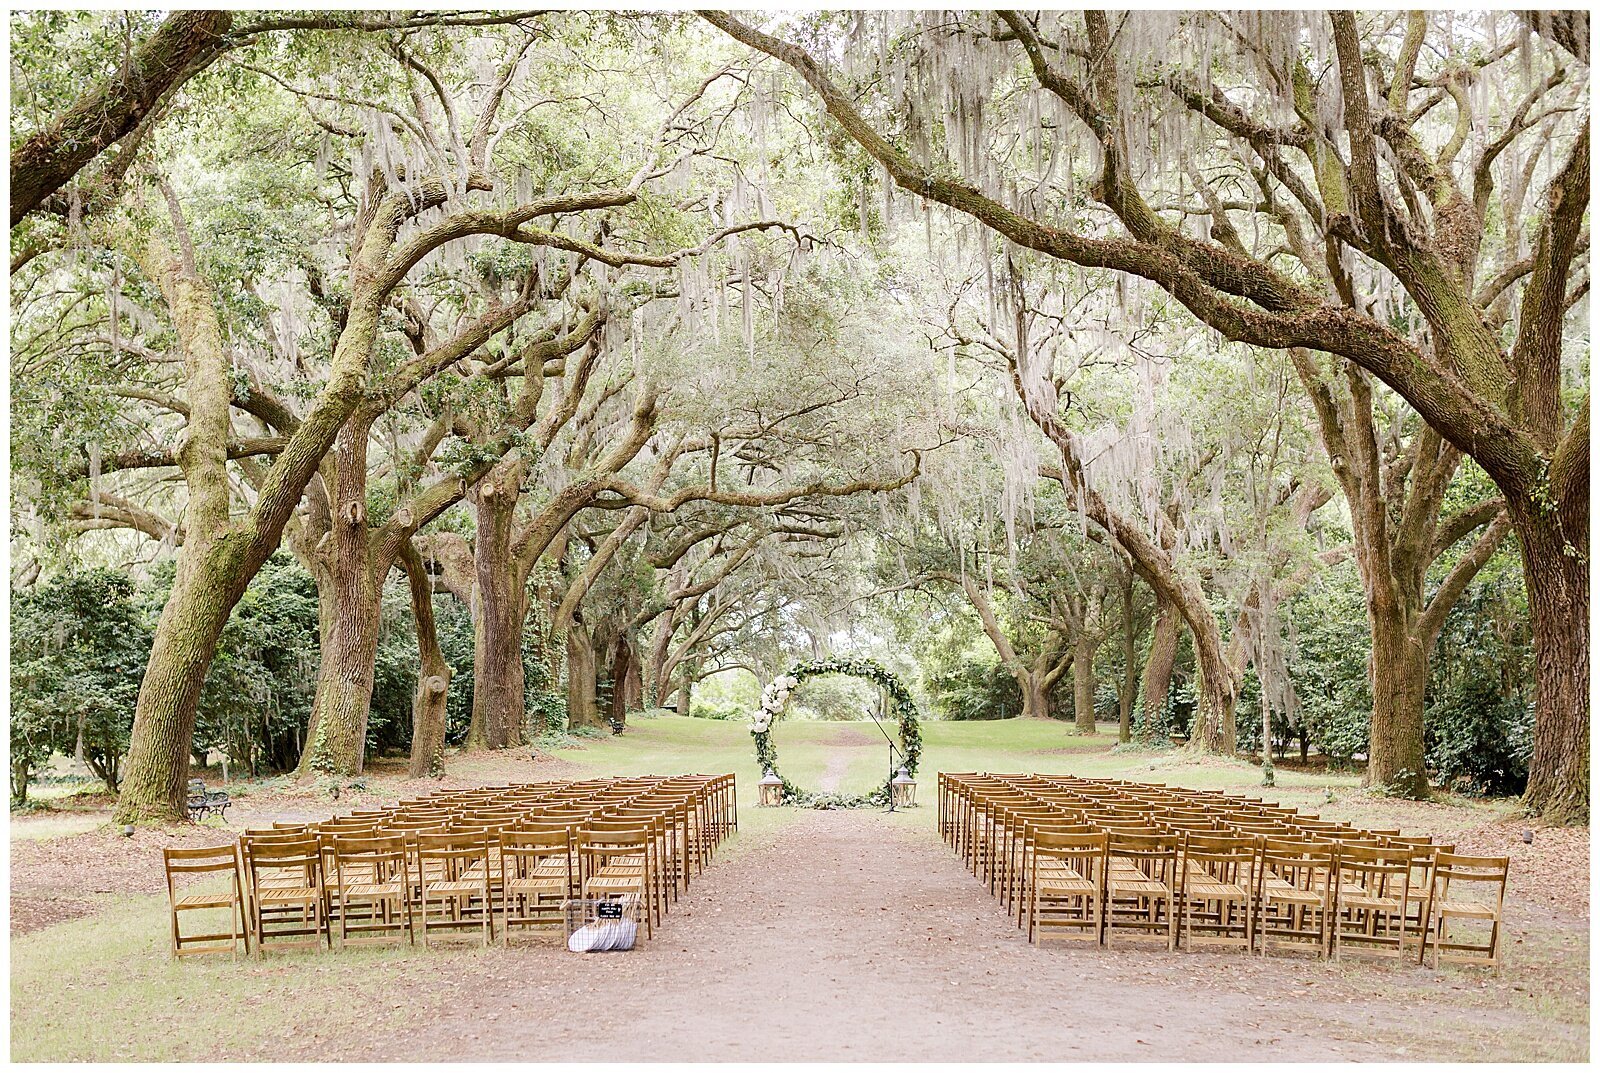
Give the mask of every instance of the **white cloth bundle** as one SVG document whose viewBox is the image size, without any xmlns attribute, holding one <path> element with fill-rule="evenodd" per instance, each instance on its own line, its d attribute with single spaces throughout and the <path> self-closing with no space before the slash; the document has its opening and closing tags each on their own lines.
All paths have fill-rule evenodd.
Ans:
<svg viewBox="0 0 1600 1073">
<path fill-rule="evenodd" d="M 568 939 L 569 952 L 591 952 L 632 949 L 636 940 L 637 925 L 635 921 L 628 919 L 614 920 L 599 920 L 587 924 L 573 932 Z"/>
</svg>

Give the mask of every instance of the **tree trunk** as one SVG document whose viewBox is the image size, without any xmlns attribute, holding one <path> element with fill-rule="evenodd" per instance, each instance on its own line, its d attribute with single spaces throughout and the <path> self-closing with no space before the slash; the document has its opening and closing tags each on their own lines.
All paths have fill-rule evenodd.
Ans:
<svg viewBox="0 0 1600 1073">
<path fill-rule="evenodd" d="M 193 738 L 198 698 L 221 633 L 249 578 L 238 542 L 226 538 L 181 563 L 177 583 L 162 612 L 138 696 L 127 765 L 114 819 L 117 824 L 185 821 L 190 748 Z"/>
<path fill-rule="evenodd" d="M 1180 617 L 1174 605 L 1163 602 L 1158 609 L 1145 668 L 1143 689 L 1144 701 L 1143 709 L 1147 735 L 1163 715 L 1168 701 L 1180 637 Z"/>
<path fill-rule="evenodd" d="M 336 495 L 331 520 L 332 619 L 321 654 L 317 686 L 306 746 L 296 773 L 303 779 L 317 774 L 355 776 L 363 771 L 366 733 L 375 675 L 375 663 L 381 614 L 380 589 L 389 564 L 374 564 L 367 517 L 367 449 L 372 420 L 361 415 L 351 418 L 339 432 L 335 445 Z"/>
<path fill-rule="evenodd" d="M 522 641 L 527 608 L 526 585 L 511 550 L 518 489 L 514 476 L 497 469 L 480 487 L 475 497 L 477 506 L 476 567 L 476 598 L 473 717 L 468 746 L 498 749 L 520 746 L 525 740 L 525 671 L 522 656 Z"/>
<path fill-rule="evenodd" d="M 602 721 L 596 705 L 597 667 L 595 645 L 586 625 L 575 621 L 567 631 L 568 711 L 569 725 L 573 727 L 598 727 Z"/>
<path fill-rule="evenodd" d="M 620 699 L 616 717 L 620 724 L 625 722 L 628 711 L 641 711 L 644 706 L 644 693 L 642 667 L 636 643 L 631 635 L 625 634 L 619 640 L 619 659 L 613 670 L 613 678 L 616 683 L 616 696 Z"/>
<path fill-rule="evenodd" d="M 1134 574 L 1130 568 L 1124 580 L 1122 606 L 1123 677 L 1118 697 L 1118 743 L 1125 743 L 1131 740 L 1131 717 L 1139 682 L 1134 605 Z"/>
<path fill-rule="evenodd" d="M 1023 698 L 1022 717 L 1027 718 L 1047 719 L 1050 714 L 1049 689 L 1044 685 L 1044 675 L 1025 674 L 1017 675 Z"/>
<path fill-rule="evenodd" d="M 1075 733 L 1091 735 L 1097 733 L 1094 703 L 1095 684 L 1093 663 L 1095 651 L 1093 639 L 1081 632 L 1074 642 L 1072 666 L 1074 685 L 1074 699 Z"/>
<path fill-rule="evenodd" d="M 375 663 L 381 611 L 378 589 L 369 569 L 363 568 L 341 581 L 339 607 L 327 647 L 323 649 L 312 715 L 313 726 L 296 773 L 303 778 L 317 775 L 356 776 L 363 771 L 366 733 L 375 676 Z"/>
<path fill-rule="evenodd" d="M 442 776 L 447 713 L 448 688 L 452 672 L 440 649 L 434 612 L 432 584 L 419 555 L 408 541 L 402 549 L 402 560 L 407 572 L 419 650 L 419 671 L 412 712 L 413 730 L 408 776 L 414 778 Z"/>
<path fill-rule="evenodd" d="M 1263 774 L 1262 785 L 1268 787 L 1275 787 L 1275 770 L 1272 747 L 1271 710 L 1264 702 L 1261 707 L 1262 768 Z"/>
<path fill-rule="evenodd" d="M 1197 676 L 1199 680 L 1196 715 L 1190 741 L 1190 748 L 1202 753 L 1233 756 L 1238 749 L 1235 716 L 1236 691 L 1232 686 L 1232 673 L 1219 652 L 1197 642 L 1196 647 Z"/>
<path fill-rule="evenodd" d="M 645 701 L 649 707 L 663 707 L 670 693 L 671 687 L 666 666 L 673 630 L 673 617 L 670 611 L 661 616 L 655 627 L 644 675 Z"/>
<path fill-rule="evenodd" d="M 1423 727 L 1425 694 L 1429 668 L 1429 654 L 1415 627 L 1417 614 L 1401 600 L 1399 606 L 1383 606 L 1369 598 L 1368 610 L 1372 636 L 1371 667 L 1370 677 L 1373 702 L 1365 783 L 1408 798 L 1425 799 L 1428 795 Z"/>
<path fill-rule="evenodd" d="M 1589 818 L 1589 574 L 1585 488 L 1584 516 L 1580 525 L 1569 519 L 1565 532 L 1556 513 L 1541 513 L 1536 505 L 1513 506 L 1513 521 L 1520 540 L 1534 644 L 1537 694 L 1533 752 L 1524 804 L 1553 823 L 1586 824 Z"/>
</svg>

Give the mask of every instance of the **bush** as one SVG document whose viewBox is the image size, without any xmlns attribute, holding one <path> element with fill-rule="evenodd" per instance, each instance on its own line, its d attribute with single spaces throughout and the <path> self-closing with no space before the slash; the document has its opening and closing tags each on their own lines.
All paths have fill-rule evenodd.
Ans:
<svg viewBox="0 0 1600 1073">
<path fill-rule="evenodd" d="M 1346 563 L 1327 571 L 1290 604 L 1290 619 L 1296 640 L 1290 671 L 1310 744 L 1336 764 L 1347 765 L 1368 748 L 1372 702 L 1368 667 L 1370 639 L 1364 594 L 1354 565 Z"/>
<path fill-rule="evenodd" d="M 714 720 L 733 721 L 749 718 L 749 711 L 736 705 L 715 705 L 705 702 L 696 700 L 691 703 L 690 717 Z"/>
<path fill-rule="evenodd" d="M 1023 703 L 1021 691 L 1015 679 L 996 661 L 968 658 L 946 671 L 932 675 L 927 681 L 931 704 L 946 720 L 985 720 L 1021 715 Z"/>
<path fill-rule="evenodd" d="M 1438 782 L 1479 794 L 1520 794 L 1526 787 L 1528 762 L 1532 753 L 1533 697 L 1528 671 L 1532 658 L 1524 591 L 1515 576 L 1489 577 L 1472 586 L 1447 617 L 1432 664 L 1425 719 L 1426 761 Z"/>
<path fill-rule="evenodd" d="M 23 803 L 32 776 L 54 751 L 79 756 L 111 793 L 118 789 L 121 762 L 127 751 L 139 687 L 151 645 L 151 632 L 134 598 L 134 586 L 127 576 L 107 569 L 68 572 L 17 596 L 11 606 L 11 800 Z"/>
</svg>

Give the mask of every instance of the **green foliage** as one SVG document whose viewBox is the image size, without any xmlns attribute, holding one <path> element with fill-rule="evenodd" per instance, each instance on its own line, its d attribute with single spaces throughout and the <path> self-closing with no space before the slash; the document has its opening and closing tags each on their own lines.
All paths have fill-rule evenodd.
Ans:
<svg viewBox="0 0 1600 1073">
<path fill-rule="evenodd" d="M 930 699 L 943 717 L 950 720 L 975 720 L 1003 718 L 1020 714 L 1023 702 L 1021 690 L 1014 676 L 1009 673 L 994 659 L 985 660 L 979 657 L 967 657 L 958 663 L 930 676 L 927 683 Z"/>
<path fill-rule="evenodd" d="M 1432 667 L 1425 717 L 1426 761 L 1436 780 L 1461 791 L 1484 794 L 1518 794 L 1526 787 L 1528 763 L 1532 753 L 1533 699 L 1529 678 L 1532 650 L 1523 589 L 1515 577 L 1489 576 L 1470 587 L 1447 617 Z"/>
<path fill-rule="evenodd" d="M 142 672 L 149 653 L 151 632 L 135 600 L 134 585 L 127 576 L 104 568 L 66 573 L 16 596 L 11 606 L 10 685 L 11 798 L 24 802 L 31 777 L 53 751 L 70 754 L 81 751 L 82 759 L 113 793 L 118 787 L 119 765 L 127 749 Z"/>
<path fill-rule="evenodd" d="M 1290 606 L 1290 619 L 1297 638 L 1296 656 L 1289 665 L 1304 724 L 1312 746 L 1336 764 L 1346 765 L 1367 749 L 1372 701 L 1368 672 L 1370 637 L 1363 594 L 1355 564 L 1345 563 L 1326 572 L 1299 595 Z"/>
<path fill-rule="evenodd" d="M 293 769 L 298 758 L 314 695 L 319 651 L 318 603 L 314 579 L 287 553 L 279 553 L 268 560 L 230 616 L 201 694 L 197 717 L 195 744 L 197 750 L 220 749 L 227 754 L 234 769 L 252 775 Z M 151 598 L 151 614 L 156 613 L 160 603 Z"/>
</svg>

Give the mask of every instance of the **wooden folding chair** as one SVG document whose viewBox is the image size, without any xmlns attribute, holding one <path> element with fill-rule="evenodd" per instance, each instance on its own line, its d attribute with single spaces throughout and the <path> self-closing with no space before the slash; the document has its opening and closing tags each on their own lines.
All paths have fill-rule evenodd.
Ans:
<svg viewBox="0 0 1600 1073">
<path fill-rule="evenodd" d="M 571 834 L 564 826 L 549 830 L 511 830 L 502 833 L 500 843 L 502 943 L 509 946 L 512 930 L 561 930 L 564 924 L 564 905 L 571 895 L 574 879 L 574 860 Z"/>
<path fill-rule="evenodd" d="M 168 892 L 173 957 L 226 952 L 236 958 L 241 939 L 247 954 L 250 948 L 238 847 L 234 843 L 225 846 L 190 849 L 163 848 L 163 856 Z M 183 934 L 179 914 L 194 912 L 214 912 L 225 908 L 229 918 L 228 933 Z M 226 882 L 222 889 L 204 889 L 208 885 L 201 880 L 202 889 L 179 890 L 178 881 L 200 878 L 212 879 L 225 874 Z"/>
<path fill-rule="evenodd" d="M 1264 838 L 1261 843 L 1257 877 L 1257 915 L 1256 934 L 1260 937 L 1259 951 L 1264 957 L 1274 945 L 1280 948 L 1312 949 L 1318 957 L 1326 957 L 1328 952 L 1335 849 L 1331 843 L 1292 838 Z"/>
<path fill-rule="evenodd" d="M 1191 950 L 1202 945 L 1251 948 L 1254 938 L 1256 839 L 1188 833 L 1184 839 L 1179 900 L 1183 946 Z"/>
<path fill-rule="evenodd" d="M 1407 848 L 1371 848 L 1347 843 L 1339 846 L 1336 857 L 1331 934 L 1331 952 L 1337 961 L 1346 947 L 1354 947 L 1397 958 L 1404 958 L 1407 932 L 1406 923 L 1413 853 Z"/>
<path fill-rule="evenodd" d="M 1429 900 L 1433 922 L 1432 945 L 1435 969 L 1444 961 L 1465 964 L 1490 965 L 1497 976 L 1501 971 L 1502 911 L 1510 858 L 1467 856 L 1441 852 L 1436 856 Z M 1447 934 L 1451 921 L 1488 923 L 1488 938 L 1452 938 Z"/>
<path fill-rule="evenodd" d="M 441 931 L 457 934 L 467 931 L 478 931 L 485 946 L 493 941 L 493 903 L 489 878 L 489 837 L 481 832 L 450 832 L 442 834 L 413 834 L 411 840 L 417 866 L 418 903 L 416 917 L 424 946 L 430 945 L 430 933 Z"/>
<path fill-rule="evenodd" d="M 586 897 L 622 900 L 639 907 L 648 937 L 653 937 L 652 916 L 648 904 L 654 880 L 650 873 L 652 832 L 644 826 L 629 829 L 587 830 L 580 834 L 579 853 L 582 870 L 582 890 Z"/>
<path fill-rule="evenodd" d="M 1114 934 L 1121 932 L 1165 940 L 1168 951 L 1176 946 L 1177 838 L 1166 834 L 1128 834 L 1112 830 L 1109 834 L 1104 907 L 1104 941 L 1109 948 Z"/>
<path fill-rule="evenodd" d="M 252 928 L 257 955 L 263 957 L 270 942 L 275 949 L 308 948 L 321 949 L 328 936 L 322 866 L 322 850 L 319 840 L 313 836 L 294 835 L 287 838 L 244 838 L 241 843 L 248 869 Z"/>
<path fill-rule="evenodd" d="M 396 834 L 370 837 L 333 837 L 330 842 L 333 877 L 331 888 L 335 899 L 341 946 L 388 943 L 414 942 L 411 871 L 407 846 L 404 837 Z"/>
<path fill-rule="evenodd" d="M 1026 901 L 1029 940 L 1041 942 L 1054 936 L 1100 942 L 1102 923 L 1102 896 L 1105 885 L 1108 836 L 1103 833 L 1065 833 L 1041 829 L 1030 833 L 1030 857 Z"/>
</svg>

